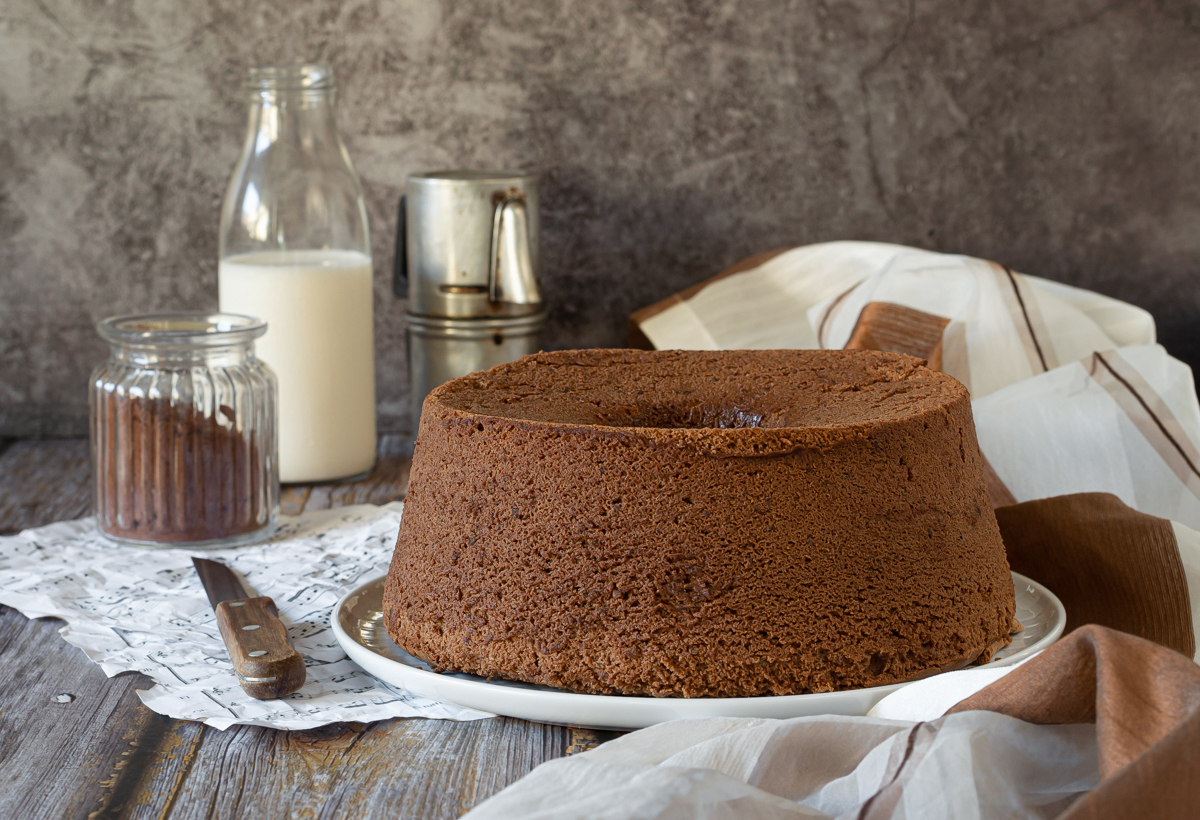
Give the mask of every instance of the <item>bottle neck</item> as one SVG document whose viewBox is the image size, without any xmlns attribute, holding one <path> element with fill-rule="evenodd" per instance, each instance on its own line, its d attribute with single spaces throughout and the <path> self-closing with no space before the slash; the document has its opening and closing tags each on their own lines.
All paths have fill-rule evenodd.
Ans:
<svg viewBox="0 0 1200 820">
<path fill-rule="evenodd" d="M 335 92 L 330 69 L 320 65 L 254 69 L 251 73 L 248 126 L 244 148 L 227 188 L 220 225 L 219 252 L 221 259 L 252 253 L 299 250 L 353 250 L 369 254 L 370 247 L 365 204 L 358 179 L 337 128 L 334 102 Z"/>
<path fill-rule="evenodd" d="M 311 151 L 318 151 L 326 147 L 336 150 L 340 149 L 332 89 L 307 90 L 279 89 L 255 91 L 252 96 L 248 119 L 247 146 L 251 152 L 257 154 L 278 143 L 292 143 Z"/>
</svg>

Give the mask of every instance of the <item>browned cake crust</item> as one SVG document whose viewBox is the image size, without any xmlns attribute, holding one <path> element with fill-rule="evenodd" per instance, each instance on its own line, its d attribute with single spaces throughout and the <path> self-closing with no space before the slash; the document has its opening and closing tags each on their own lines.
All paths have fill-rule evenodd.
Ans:
<svg viewBox="0 0 1200 820">
<path fill-rule="evenodd" d="M 871 351 L 745 351 L 709 352 L 590 350 L 539 354 L 443 384 L 425 400 L 404 515 L 384 594 L 385 624 L 394 641 L 435 667 L 595 693 L 704 697 L 796 694 L 887 684 L 970 663 L 1006 644 L 1014 613 L 1013 587 L 996 521 L 989 504 L 966 388 L 909 356 Z"/>
</svg>

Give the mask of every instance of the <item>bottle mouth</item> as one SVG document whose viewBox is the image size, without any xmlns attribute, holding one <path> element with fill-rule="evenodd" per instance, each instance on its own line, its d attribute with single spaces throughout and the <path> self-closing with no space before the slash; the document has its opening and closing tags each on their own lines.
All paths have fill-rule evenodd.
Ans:
<svg viewBox="0 0 1200 820">
<path fill-rule="evenodd" d="M 333 70 L 328 64 L 318 63 L 278 66 L 259 66 L 250 68 L 247 77 L 247 88 L 255 92 L 274 91 L 317 91 L 330 90 L 334 88 Z"/>
<path fill-rule="evenodd" d="M 267 329 L 267 323 L 257 318 L 237 314 L 198 312 L 166 312 L 109 317 L 97 324 L 98 335 L 110 343 L 131 346 L 214 347 L 247 343 L 263 335 Z"/>
</svg>

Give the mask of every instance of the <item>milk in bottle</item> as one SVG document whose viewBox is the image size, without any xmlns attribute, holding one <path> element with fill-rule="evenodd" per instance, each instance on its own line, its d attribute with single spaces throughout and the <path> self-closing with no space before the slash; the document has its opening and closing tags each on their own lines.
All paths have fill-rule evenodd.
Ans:
<svg viewBox="0 0 1200 820">
<path fill-rule="evenodd" d="M 220 227 L 219 298 L 221 311 L 265 319 L 268 329 L 257 345 L 258 355 L 278 376 L 279 475 L 283 482 L 313 482 L 351 477 L 371 470 L 376 453 L 372 276 L 369 235 L 363 191 L 335 125 L 333 76 L 329 66 L 315 64 L 251 69 L 248 86 L 250 109 L 245 144 L 225 197 Z"/>
</svg>

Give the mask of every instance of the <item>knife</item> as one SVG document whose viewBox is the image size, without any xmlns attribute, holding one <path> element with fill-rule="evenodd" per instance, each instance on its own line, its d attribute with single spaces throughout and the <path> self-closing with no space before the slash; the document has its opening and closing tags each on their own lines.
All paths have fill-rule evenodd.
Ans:
<svg viewBox="0 0 1200 820">
<path fill-rule="evenodd" d="M 229 567 L 217 561 L 193 557 L 193 563 L 216 615 L 220 631 L 242 688 L 251 697 L 264 700 L 275 699 L 294 692 L 303 687 L 306 677 L 304 660 L 293 646 L 272 598 L 253 595 Z"/>
</svg>

